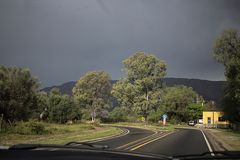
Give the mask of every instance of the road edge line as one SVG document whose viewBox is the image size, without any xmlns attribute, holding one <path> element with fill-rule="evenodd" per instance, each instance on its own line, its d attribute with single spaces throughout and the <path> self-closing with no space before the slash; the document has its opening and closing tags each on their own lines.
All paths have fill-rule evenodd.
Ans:
<svg viewBox="0 0 240 160">
<path fill-rule="evenodd" d="M 206 137 L 205 133 L 201 130 L 200 130 L 204 138 L 210 152 L 214 152 L 213 151 L 209 142 Z M 211 156 L 215 156 L 215 154 L 213 153 L 211 153 Z"/>
<path fill-rule="evenodd" d="M 124 136 L 130 133 L 130 131 L 128 129 L 124 128 L 125 129 L 120 128 L 123 132 L 119 134 L 110 136 L 103 137 L 99 138 L 86 140 L 80 141 L 78 142 L 91 142 L 89 143 L 99 142 L 105 140 L 107 140 L 120 137 Z"/>
</svg>

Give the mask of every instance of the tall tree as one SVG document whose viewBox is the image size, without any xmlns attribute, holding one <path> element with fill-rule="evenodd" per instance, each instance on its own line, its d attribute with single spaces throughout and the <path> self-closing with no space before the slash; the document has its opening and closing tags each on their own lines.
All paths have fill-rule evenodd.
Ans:
<svg viewBox="0 0 240 160">
<path fill-rule="evenodd" d="M 218 62 L 223 64 L 225 68 L 225 72 L 226 82 L 224 97 L 223 102 L 223 109 L 225 113 L 225 117 L 232 122 L 236 123 L 240 123 L 240 33 L 238 30 L 232 29 L 228 29 L 223 32 L 216 40 L 214 46 L 213 53 L 214 57 Z"/>
<path fill-rule="evenodd" d="M 103 71 L 93 71 L 87 73 L 79 79 L 76 83 L 74 88 L 73 89 L 73 94 L 76 101 L 78 101 L 81 106 L 87 109 L 91 112 L 92 121 L 95 121 L 96 113 L 101 110 L 108 107 L 110 104 L 111 89 L 111 85 L 110 81 L 111 79 L 109 75 Z"/>
<path fill-rule="evenodd" d="M 140 115 L 146 119 L 151 110 L 156 110 L 157 106 L 159 106 L 159 102 L 161 101 L 161 97 L 162 79 L 166 74 L 166 63 L 152 54 L 147 54 L 143 52 L 138 52 L 123 61 L 124 66 L 124 70 L 126 74 L 126 78 L 123 80 L 121 80 L 113 86 L 113 94 L 118 100 L 122 105 L 127 105 Z"/>
<path fill-rule="evenodd" d="M 30 117 L 32 112 L 36 106 L 36 93 L 38 89 L 39 85 L 39 83 L 37 79 L 32 76 L 29 69 L 26 69 L 14 67 L 10 67 L 0 66 L 0 114 L 2 114 L 4 119 L 10 122 L 15 121 L 22 120 L 26 120 Z"/>
</svg>

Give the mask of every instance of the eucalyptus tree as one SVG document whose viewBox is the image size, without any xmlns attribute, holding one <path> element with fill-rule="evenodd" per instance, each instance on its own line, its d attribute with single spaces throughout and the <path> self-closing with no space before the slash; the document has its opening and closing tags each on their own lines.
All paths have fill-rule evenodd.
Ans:
<svg viewBox="0 0 240 160">
<path fill-rule="evenodd" d="M 128 107 L 132 110 L 136 112 L 140 115 L 146 118 L 152 110 L 156 110 L 159 105 L 161 101 L 163 83 L 162 85 L 162 79 L 166 74 L 166 63 L 162 60 L 152 54 L 147 54 L 143 52 L 138 52 L 123 61 L 125 76 L 123 79 L 118 81 L 113 87 L 112 94 L 117 98 L 121 105 L 121 106 Z"/>
<path fill-rule="evenodd" d="M 93 72 L 88 72 L 79 79 L 76 83 L 73 89 L 73 92 L 74 98 L 78 103 L 80 106 L 90 111 L 92 121 L 95 121 L 95 119 L 97 112 L 101 112 L 101 110 L 110 106 L 111 89 L 111 85 L 110 80 L 111 80 L 110 75 L 103 71 L 91 71 Z"/>
</svg>

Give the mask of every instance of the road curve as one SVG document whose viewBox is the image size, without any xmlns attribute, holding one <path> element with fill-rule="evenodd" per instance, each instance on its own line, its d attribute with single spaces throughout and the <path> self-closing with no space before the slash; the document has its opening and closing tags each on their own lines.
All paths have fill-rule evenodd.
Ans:
<svg viewBox="0 0 240 160">
<path fill-rule="evenodd" d="M 94 144 L 107 145 L 109 146 L 109 149 L 116 149 L 120 147 L 125 146 L 127 144 L 152 135 L 156 132 L 154 132 L 149 130 L 137 128 L 129 127 L 120 127 L 118 128 L 123 128 L 129 130 L 129 133 L 126 135 L 118 137 L 105 140 L 94 143 Z"/>
<path fill-rule="evenodd" d="M 127 152 L 131 152 L 146 153 L 171 156 L 191 154 L 199 154 L 210 151 L 207 140 L 205 139 L 203 134 L 201 130 L 195 129 L 188 129 L 186 128 L 178 129 L 174 132 L 161 132 L 155 133 L 151 131 L 143 129 L 127 127 L 122 127 L 129 130 L 129 134 L 124 136 L 101 141 L 96 144 L 107 145 L 112 149 L 122 150 Z"/>
</svg>

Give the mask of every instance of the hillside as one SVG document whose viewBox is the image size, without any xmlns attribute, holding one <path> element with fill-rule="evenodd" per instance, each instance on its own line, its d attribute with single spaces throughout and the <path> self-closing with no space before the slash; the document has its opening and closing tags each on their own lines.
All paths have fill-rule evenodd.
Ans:
<svg viewBox="0 0 240 160">
<path fill-rule="evenodd" d="M 167 86 L 180 85 L 184 85 L 194 88 L 192 89 L 198 93 L 198 94 L 203 96 L 204 99 L 208 101 L 211 100 L 216 101 L 214 102 L 220 103 L 221 99 L 223 96 L 223 91 L 224 81 L 212 81 L 196 79 L 177 78 L 164 78 L 164 81 Z M 48 92 L 53 88 L 55 87 L 60 89 L 61 93 L 71 95 L 72 93 L 72 89 L 75 84 L 75 81 L 71 81 L 61 85 L 48 87 L 47 87 L 41 90 L 47 92 Z M 112 80 L 112 83 L 115 83 L 116 81 L 117 80 Z"/>
</svg>

